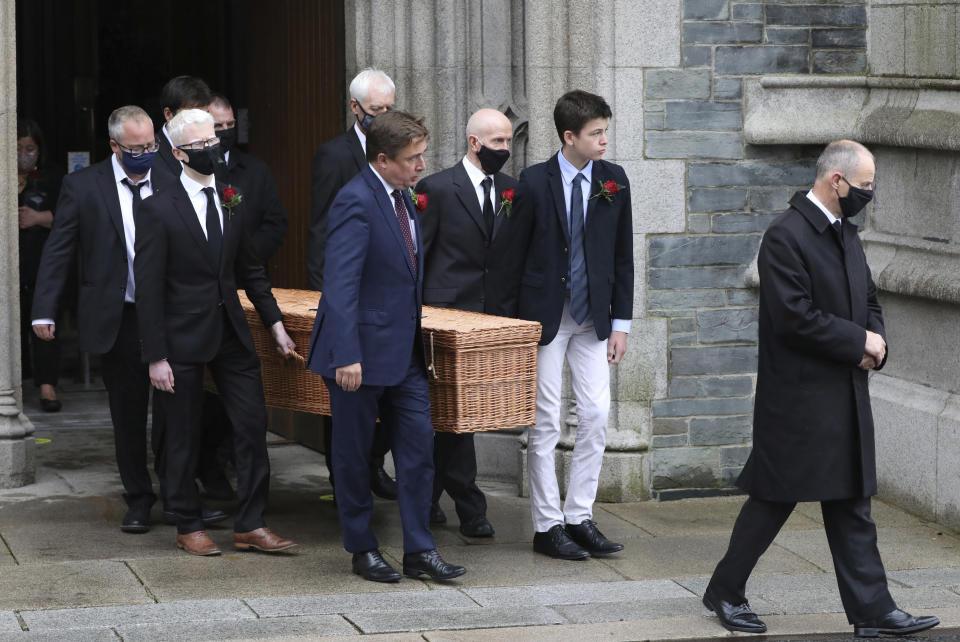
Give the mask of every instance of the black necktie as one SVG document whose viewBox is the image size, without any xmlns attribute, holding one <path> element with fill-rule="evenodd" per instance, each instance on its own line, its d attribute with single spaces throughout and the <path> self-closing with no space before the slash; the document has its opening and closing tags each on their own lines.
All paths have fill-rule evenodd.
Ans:
<svg viewBox="0 0 960 642">
<path fill-rule="evenodd" d="M 490 198 L 490 193 L 493 182 L 492 177 L 485 177 L 481 183 L 483 191 L 483 217 L 486 230 L 487 240 L 487 246 L 492 241 L 494 222 L 494 212 L 492 202 Z"/>
<path fill-rule="evenodd" d="M 222 234 L 219 214 L 217 209 L 213 187 L 206 187 L 202 190 L 207 197 L 206 220 L 206 225 L 208 245 L 217 265 L 219 264 L 222 242 Z"/>
<path fill-rule="evenodd" d="M 838 219 L 839 220 L 834 221 L 832 225 L 833 229 L 841 248 L 844 248 L 844 243 L 843 232 L 842 221 Z"/>
<path fill-rule="evenodd" d="M 133 200 L 132 211 L 135 216 L 142 201 L 141 193 L 141 189 L 148 184 L 148 181 L 144 181 L 135 184 L 125 177 L 122 182 L 132 193 Z"/>
</svg>

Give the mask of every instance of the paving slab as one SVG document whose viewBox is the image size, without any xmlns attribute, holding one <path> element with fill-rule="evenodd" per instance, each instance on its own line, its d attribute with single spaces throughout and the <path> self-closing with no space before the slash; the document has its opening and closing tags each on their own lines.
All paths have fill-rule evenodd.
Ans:
<svg viewBox="0 0 960 642">
<path fill-rule="evenodd" d="M 9 633 L 0 633 L 0 642 L 118 642 L 118 638 L 111 628 L 101 629 L 73 629 L 57 631 Z"/>
<path fill-rule="evenodd" d="M 839 596 L 835 575 L 831 573 L 808 573 L 794 574 L 772 573 L 753 573 L 750 577 L 746 586 L 748 594 L 756 595 L 797 591 L 832 591 Z M 708 583 L 709 577 L 695 577 L 693 578 L 678 578 L 674 581 L 688 590 L 702 597 Z"/>
<path fill-rule="evenodd" d="M 0 611 L 0 633 L 11 632 L 18 632 L 22 630 L 15 614 L 11 611 Z"/>
<path fill-rule="evenodd" d="M 21 611 L 20 615 L 31 631 L 91 628 L 104 628 L 138 624 L 161 624 L 179 622 L 197 622 L 223 620 L 255 619 L 256 615 L 240 600 L 204 600 L 198 601 L 169 602 L 134 606 L 99 607 L 35 611 Z"/>
<path fill-rule="evenodd" d="M 942 586 L 953 587 L 960 586 L 960 568 L 924 568 L 920 569 L 898 570 L 888 571 L 888 580 L 912 587 L 929 587 Z"/>
<path fill-rule="evenodd" d="M 459 588 L 493 586 L 518 586 L 588 582 L 616 581 L 625 579 L 623 575 L 610 567 L 595 560 L 569 561 L 553 559 L 533 552 L 531 544 L 505 544 L 498 546 L 464 546 L 447 550 L 441 548 L 440 552 L 448 562 L 465 566 L 467 574 L 448 582 L 417 580 L 422 584 L 419 588 L 430 586 L 441 588 Z M 402 551 L 395 549 L 387 549 L 392 558 L 402 557 Z M 404 579 L 401 584 L 414 583 Z"/>
<path fill-rule="evenodd" d="M 449 590 L 386 591 L 379 593 L 362 593 L 299 597 L 256 598 L 245 600 L 246 604 L 261 618 L 272 618 L 276 617 L 366 612 L 378 612 L 429 609 L 464 609 L 479 608 L 478 604 L 463 593 L 457 590 Z M 388 584 L 380 586 L 393 586 Z"/>
<path fill-rule="evenodd" d="M 711 575 L 716 565 L 725 553 L 728 543 L 725 538 L 707 534 L 667 536 L 635 540 L 628 549 L 616 555 L 594 560 L 599 564 L 610 566 L 627 579 L 640 580 L 664 578 L 702 576 L 707 577 Z M 756 568 L 756 573 L 775 572 L 804 573 L 815 572 L 819 569 L 801 557 L 774 544 L 761 558 Z"/>
<path fill-rule="evenodd" d="M 888 571 L 904 569 L 946 567 L 960 567 L 960 539 L 946 531 L 939 534 L 935 530 L 916 525 L 911 527 L 878 528 L 878 545 L 885 567 Z M 793 552 L 825 570 L 834 568 L 825 534 L 821 532 L 816 533 L 782 532 L 775 541 L 776 544 Z"/>
<path fill-rule="evenodd" d="M 31 609 L 52 609 L 73 607 L 151 603 L 153 601 L 132 572 L 121 562 L 82 561 L 51 564 L 34 564 L 6 567 L 0 574 L 0 609 L 18 610 Z"/>
<path fill-rule="evenodd" d="M 544 607 L 518 605 L 511 608 L 491 608 L 460 610 L 431 610 L 403 611 L 376 613 L 372 612 L 346 613 L 345 617 L 365 633 L 376 633 L 422 631 L 444 629 L 462 629 L 560 624 L 566 621 L 554 610 Z"/>
<path fill-rule="evenodd" d="M 670 580 L 654 580 L 650 581 L 619 581 L 592 583 L 464 589 L 463 592 L 483 607 L 506 607 L 519 604 L 547 606 L 573 604 L 592 604 L 608 602 L 621 602 L 670 599 L 670 598 L 697 599 L 694 594 Z"/>
<path fill-rule="evenodd" d="M 124 642 L 155 642 L 160 639 L 166 642 L 190 642 L 228 640 L 316 639 L 320 636 L 359 636 L 355 627 L 342 617 L 335 615 L 314 617 L 276 618 L 229 621 L 128 625 L 118 627 L 117 631 Z"/>
<path fill-rule="evenodd" d="M 728 539 L 735 520 L 745 499 L 742 495 L 733 497 L 697 498 L 663 502 L 652 501 L 623 504 L 603 504 L 602 510 L 618 516 L 653 536 L 667 536 L 710 533 L 722 534 Z M 784 530 L 809 530 L 823 527 L 805 515 L 795 511 L 784 525 Z"/>
<path fill-rule="evenodd" d="M 657 599 L 594 604 L 571 604 L 551 607 L 571 623 L 580 624 L 625 621 L 659 618 L 694 617 L 705 615 L 706 610 L 698 597 Z M 757 605 L 750 603 L 757 614 Z"/>
<path fill-rule="evenodd" d="M 131 566 L 156 598 L 161 601 L 266 597 L 339 593 L 359 593 L 383 591 L 385 585 L 366 581 L 351 572 L 349 555 L 338 547 L 329 546 L 273 555 L 255 552 L 231 552 L 225 547 L 225 554 L 217 557 L 201 558 L 181 553 L 175 557 L 159 559 L 140 559 L 129 562 Z M 396 591 L 424 589 L 423 583 L 408 581 L 393 585 Z M 224 546 L 223 538 L 213 535 L 214 540 Z"/>
<path fill-rule="evenodd" d="M 894 527 L 905 527 L 915 526 L 919 524 L 928 522 L 898 507 L 873 497 L 871 503 L 871 517 L 879 528 Z M 805 502 L 797 504 L 795 511 L 816 522 L 822 526 L 823 520 L 819 502 Z"/>
</svg>

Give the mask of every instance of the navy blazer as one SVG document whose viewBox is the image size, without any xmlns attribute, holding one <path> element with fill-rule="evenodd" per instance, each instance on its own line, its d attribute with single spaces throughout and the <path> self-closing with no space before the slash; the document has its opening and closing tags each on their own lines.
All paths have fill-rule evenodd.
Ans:
<svg viewBox="0 0 960 642">
<path fill-rule="evenodd" d="M 525 263 L 522 271 L 519 304 L 519 318 L 541 322 L 543 329 L 540 344 L 545 345 L 553 340 L 559 328 L 569 277 L 569 233 L 561 173 L 557 158 L 555 154 L 545 162 L 529 167 L 521 173 L 513 207 L 513 215 L 521 221 Z M 618 165 L 600 160 L 593 163 L 590 195 L 599 193 L 602 183 L 611 180 L 624 187 L 609 200 L 602 197 L 590 198 L 586 212 L 584 250 L 587 273 L 590 311 L 598 339 L 604 340 L 609 337 L 613 319 L 632 319 L 634 271 L 632 215 L 629 182 L 623 169 Z"/>
<path fill-rule="evenodd" d="M 324 270 L 324 288 L 318 307 L 307 364 L 310 371 L 334 379 L 338 367 L 359 363 L 362 367 L 362 385 L 389 386 L 398 384 L 406 375 L 420 330 L 422 276 L 423 270 L 422 233 L 413 204 L 406 190 L 402 190 L 405 205 L 415 222 L 418 267 L 414 270 L 395 212 L 392 200 L 368 164 L 340 190 L 330 208 L 327 219 L 327 247 Z"/>
</svg>

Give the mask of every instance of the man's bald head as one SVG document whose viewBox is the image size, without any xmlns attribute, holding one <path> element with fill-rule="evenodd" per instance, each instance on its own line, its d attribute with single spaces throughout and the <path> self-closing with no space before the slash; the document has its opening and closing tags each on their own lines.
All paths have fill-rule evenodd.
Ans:
<svg viewBox="0 0 960 642">
<path fill-rule="evenodd" d="M 512 124 L 506 116 L 498 110 L 490 108 L 483 108 L 474 113 L 467 122 L 466 131 L 468 144 L 467 159 L 477 167 L 481 169 L 481 163 L 477 155 L 482 146 L 492 150 L 505 150 L 509 151 L 513 132 Z"/>
</svg>

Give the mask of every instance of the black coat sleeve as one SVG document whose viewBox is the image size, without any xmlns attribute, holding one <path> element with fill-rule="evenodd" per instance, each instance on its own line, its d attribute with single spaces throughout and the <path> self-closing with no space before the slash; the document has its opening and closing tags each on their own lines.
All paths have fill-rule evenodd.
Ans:
<svg viewBox="0 0 960 642">
<path fill-rule="evenodd" d="M 288 221 L 288 216 L 282 204 L 277 187 L 269 167 L 265 163 L 259 162 L 256 165 L 257 180 L 256 189 L 258 194 L 259 220 L 255 228 L 250 230 L 250 238 L 253 252 L 264 264 L 278 250 L 284 239 Z"/>
<path fill-rule="evenodd" d="M 343 183 L 340 163 L 327 146 L 322 146 L 317 152 L 313 161 L 311 188 L 311 222 L 308 236 L 307 263 L 309 288 L 322 291 L 327 234 L 327 213 L 333 200 Z"/>
<path fill-rule="evenodd" d="M 168 250 L 167 230 L 163 220 L 165 213 L 159 205 L 162 200 L 158 197 L 151 197 L 143 201 L 138 209 L 138 218 L 135 244 L 134 275 L 136 286 L 135 299 L 142 350 L 143 362 L 152 363 L 168 357 L 168 346 L 165 331 L 165 296 Z"/>
<path fill-rule="evenodd" d="M 31 318 L 36 319 L 46 318 L 55 319 L 57 315 L 59 300 L 71 274 L 79 238 L 80 227 L 81 187 L 75 184 L 76 177 L 67 176 L 64 180 L 56 206 L 57 214 L 54 219 L 51 232 L 43 247 L 35 289 Z"/>
</svg>

